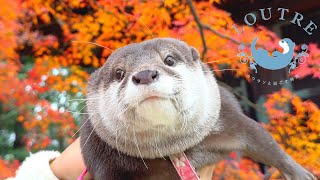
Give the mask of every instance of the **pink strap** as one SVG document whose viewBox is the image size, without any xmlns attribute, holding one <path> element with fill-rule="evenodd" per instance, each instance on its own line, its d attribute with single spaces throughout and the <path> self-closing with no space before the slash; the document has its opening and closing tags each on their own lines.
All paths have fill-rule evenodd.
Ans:
<svg viewBox="0 0 320 180">
<path fill-rule="evenodd" d="M 170 159 L 176 170 L 178 174 L 182 180 L 200 180 L 192 165 L 191 165 L 184 152 L 178 154 L 170 156 Z M 77 180 L 83 180 L 84 177 L 88 171 L 87 172 L 87 167 L 81 174 L 78 178 Z"/>
<path fill-rule="evenodd" d="M 170 156 L 170 159 L 175 168 L 179 175 L 182 180 L 200 180 L 200 179 L 192 166 L 187 158 L 187 157 L 184 152 L 178 154 Z"/>
<path fill-rule="evenodd" d="M 84 170 L 78 178 L 77 180 L 83 180 L 84 177 L 88 171 L 86 167 Z"/>
</svg>

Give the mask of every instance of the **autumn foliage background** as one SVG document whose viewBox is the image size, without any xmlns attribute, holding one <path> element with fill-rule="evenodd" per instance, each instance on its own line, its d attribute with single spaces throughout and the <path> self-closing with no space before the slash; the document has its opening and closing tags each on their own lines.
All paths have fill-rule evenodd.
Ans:
<svg viewBox="0 0 320 180">
<path fill-rule="evenodd" d="M 133 42 L 138 42 L 155 37 L 174 37 L 185 41 L 203 53 L 204 49 L 197 24 L 186 1 L 171 0 L 159 1 L 125 1 L 39 0 L 12 0 L 8 1 L 0 0 L 0 137 L 0 179 L 14 175 L 15 170 L 29 153 L 42 149 L 53 149 L 61 151 L 78 136 L 73 136 L 78 129 L 86 91 L 86 85 L 90 72 L 102 65 L 110 54 L 110 49 L 116 49 Z M 272 134 L 278 142 L 293 158 L 315 174 L 320 177 L 320 111 L 317 105 L 309 100 L 303 100 L 286 88 L 268 96 L 263 113 L 268 115 L 270 123 L 264 125 Z M 202 23 L 207 25 L 216 31 L 239 42 L 250 43 L 255 36 L 259 36 L 259 41 L 267 47 L 274 49 L 278 46 L 279 38 L 272 32 L 261 26 L 251 27 L 246 26 L 243 33 L 240 37 L 232 26 L 234 23 L 227 12 L 219 9 L 215 5 L 220 4 L 219 0 L 193 2 Z M 246 75 L 251 73 L 247 65 L 239 63 L 238 52 L 238 44 L 207 29 L 203 29 L 208 48 L 202 60 L 210 65 L 218 77 L 223 79 L 223 74 L 232 74 L 234 78 L 245 79 L 251 83 Z M 232 153 L 228 159 L 217 164 L 214 168 L 214 179 L 262 179 L 265 175 L 269 178 L 279 178 L 279 174 L 273 168 L 269 168 L 264 176 L 260 170 L 258 164 L 248 159 L 242 158 L 236 153 Z M 320 48 L 315 44 L 310 44 L 309 51 L 310 56 L 307 62 L 292 73 L 299 73 L 301 77 L 311 76 L 316 79 L 320 79 Z M 104 48 L 95 45 L 71 41 L 85 41 L 94 42 L 109 48 Z M 217 71 L 221 69 L 238 69 L 234 71 Z"/>
</svg>

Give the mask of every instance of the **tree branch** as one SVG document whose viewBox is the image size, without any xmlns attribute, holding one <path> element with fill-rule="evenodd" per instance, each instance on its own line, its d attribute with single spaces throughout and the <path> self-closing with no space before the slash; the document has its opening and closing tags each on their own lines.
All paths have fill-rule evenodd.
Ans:
<svg viewBox="0 0 320 180">
<path fill-rule="evenodd" d="M 204 34 L 203 26 L 196 11 L 194 6 L 192 2 L 192 0 L 187 0 L 188 5 L 190 8 L 190 9 L 195 21 L 196 21 L 197 25 L 198 26 L 201 37 L 203 47 L 203 51 L 201 55 L 201 58 L 203 61 L 208 48 L 206 44 L 206 42 Z"/>
<path fill-rule="evenodd" d="M 202 24 L 200 25 L 204 26 L 202 27 L 208 30 L 214 34 L 224 39 L 226 39 L 232 42 L 233 43 L 238 44 L 242 44 L 249 47 L 250 45 L 251 44 L 243 43 L 232 38 L 228 36 L 222 34 L 217 31 L 209 26 L 210 25 Z"/>
<path fill-rule="evenodd" d="M 204 59 L 204 57 L 208 49 L 205 38 L 204 33 L 204 29 L 208 30 L 214 34 L 224 39 L 226 39 L 232 42 L 232 43 L 239 44 L 237 45 L 242 44 L 248 47 L 251 45 L 247 43 L 243 43 L 232 38 L 228 36 L 222 34 L 217 31 L 209 26 L 209 25 L 204 24 L 201 22 L 199 17 L 192 2 L 192 0 L 187 0 L 188 5 L 190 8 L 190 9 L 195 21 L 196 21 L 200 33 L 203 46 L 202 59 Z"/>
<path fill-rule="evenodd" d="M 243 43 L 232 38 L 228 36 L 222 34 L 217 31 L 209 26 L 210 25 L 203 24 L 200 20 L 198 15 L 192 2 L 192 0 L 187 0 L 188 5 L 190 8 L 195 21 L 196 21 L 201 37 L 204 51 L 203 49 L 202 55 L 202 60 L 204 60 L 204 57 L 208 49 L 205 38 L 204 33 L 204 29 L 208 30 L 218 36 L 224 39 L 226 39 L 234 43 L 239 45 L 242 44 L 248 47 L 250 47 L 250 44 L 246 43 Z M 255 103 L 251 102 L 248 98 L 243 96 L 232 88 L 232 87 L 224 83 L 223 83 L 227 89 L 234 93 L 234 94 L 240 98 L 245 102 L 251 107 L 255 109 L 257 111 L 264 114 L 268 114 L 267 113 L 261 110 Z"/>
</svg>

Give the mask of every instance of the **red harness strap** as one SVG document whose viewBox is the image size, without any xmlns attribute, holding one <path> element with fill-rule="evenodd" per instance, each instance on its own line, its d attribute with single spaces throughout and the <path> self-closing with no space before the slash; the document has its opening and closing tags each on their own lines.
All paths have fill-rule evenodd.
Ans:
<svg viewBox="0 0 320 180">
<path fill-rule="evenodd" d="M 86 167 L 84 170 L 78 178 L 77 180 L 83 180 L 84 177 L 88 171 Z"/>
<path fill-rule="evenodd" d="M 190 163 L 187 157 L 184 152 L 177 154 L 169 157 L 176 170 L 179 175 L 181 179 L 182 180 L 200 180 L 200 179 L 192 165 Z"/>
<path fill-rule="evenodd" d="M 191 165 L 184 152 L 177 154 L 169 157 L 172 163 L 181 179 L 182 180 L 200 180 L 192 165 Z M 83 180 L 84 177 L 87 172 L 87 169 L 85 169 L 78 178 L 78 180 Z"/>
</svg>

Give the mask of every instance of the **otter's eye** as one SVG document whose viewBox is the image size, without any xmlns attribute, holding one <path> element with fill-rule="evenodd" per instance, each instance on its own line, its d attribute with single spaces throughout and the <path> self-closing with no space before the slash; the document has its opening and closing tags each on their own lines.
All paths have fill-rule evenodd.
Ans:
<svg viewBox="0 0 320 180">
<path fill-rule="evenodd" d="M 175 65 L 175 61 L 172 56 L 167 56 L 164 61 L 165 64 L 169 66 L 171 66 Z"/>
<path fill-rule="evenodd" d="M 121 80 L 124 78 L 125 74 L 124 70 L 118 69 L 116 71 L 116 79 L 120 81 Z"/>
</svg>

